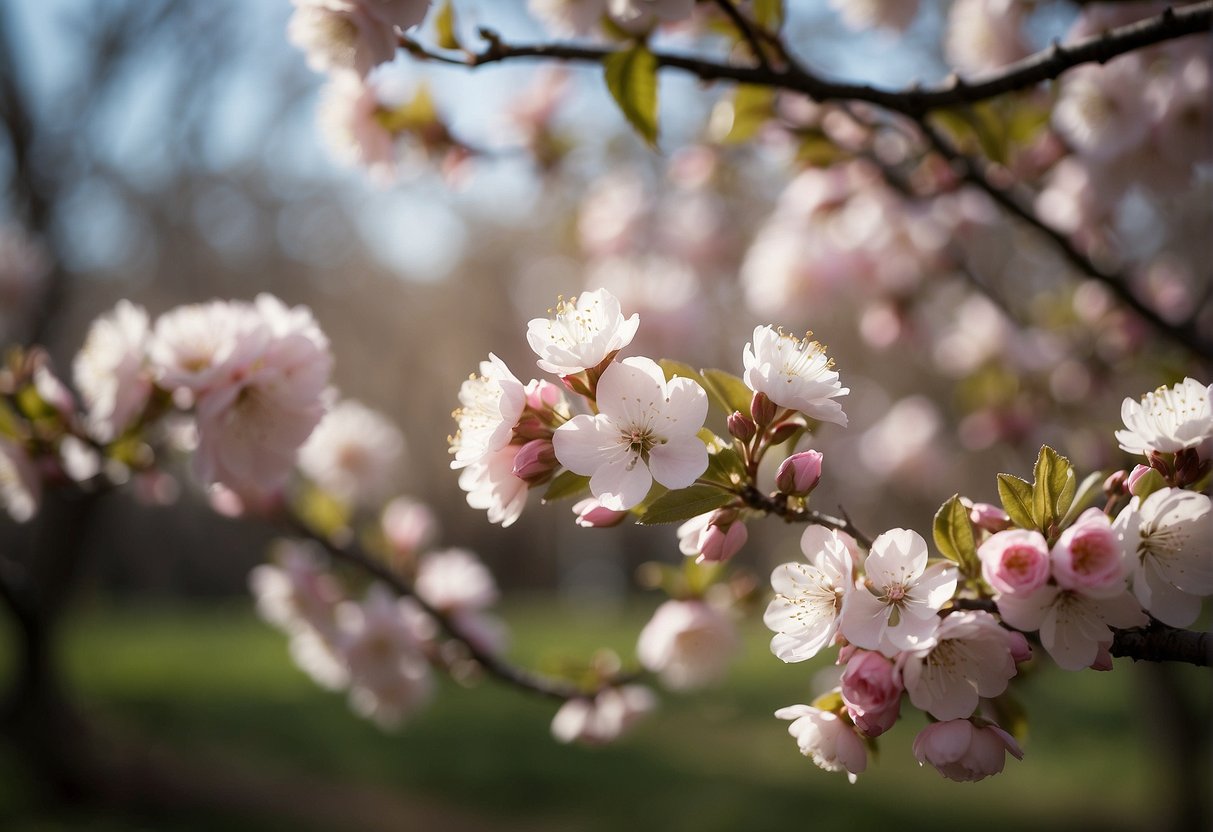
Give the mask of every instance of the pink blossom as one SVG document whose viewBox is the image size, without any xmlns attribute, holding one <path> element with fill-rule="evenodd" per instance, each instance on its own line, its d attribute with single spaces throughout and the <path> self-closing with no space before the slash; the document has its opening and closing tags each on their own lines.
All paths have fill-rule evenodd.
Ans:
<svg viewBox="0 0 1213 832">
<path fill-rule="evenodd" d="M 900 676 L 912 703 L 942 721 L 970 716 L 976 708 L 980 697 L 996 697 L 1006 690 L 1009 681 L 1016 673 L 1012 639 L 993 616 L 984 612 L 960 612 L 947 615 L 940 625 L 934 645 L 905 652 L 898 659 Z"/>
<path fill-rule="evenodd" d="M 1129 493 L 1134 496 L 1141 496 L 1138 492 L 1142 479 L 1148 475 L 1153 469 L 1147 465 L 1137 464 L 1129 474 L 1126 480 L 1126 486 Z"/>
<path fill-rule="evenodd" d="M 480 611 L 494 604 L 498 597 L 498 591 L 492 575 L 479 558 L 468 550 L 453 548 L 427 554 L 419 563 L 414 585 L 417 595 L 432 607 L 442 612 Z"/>
<path fill-rule="evenodd" d="M 670 600 L 660 606 L 640 634 L 637 646 L 637 657 L 643 667 L 656 674 L 670 690 L 690 690 L 716 681 L 723 677 L 740 644 L 736 628 L 728 615 L 705 602 L 697 600 Z"/>
<path fill-rule="evenodd" d="M 149 358 L 158 383 L 166 389 L 176 392 L 184 390 L 196 396 L 233 383 L 246 373 L 266 347 L 269 334 L 256 312 L 248 303 L 217 301 L 179 306 L 160 316 L 156 322 L 148 349 Z"/>
<path fill-rule="evenodd" d="M 314 630 L 331 639 L 336 633 L 335 611 L 343 596 L 339 583 L 324 567 L 323 555 L 315 545 L 286 540 L 275 542 L 272 556 L 273 564 L 263 564 L 253 569 L 249 577 L 249 585 L 255 597 L 257 613 L 267 622 L 289 634 L 307 630 Z"/>
<path fill-rule="evenodd" d="M 381 516 L 381 524 L 386 540 L 396 554 L 407 556 L 414 555 L 424 547 L 433 536 L 438 522 L 432 510 L 424 504 L 406 497 L 397 497 L 386 505 Z"/>
<path fill-rule="evenodd" d="M 863 740 L 859 737 L 851 723 L 834 713 L 803 704 L 782 708 L 774 713 L 778 719 L 792 720 L 788 730 L 796 740 L 802 754 L 811 758 L 816 765 L 827 771 L 845 771 L 850 782 L 856 782 L 857 776 L 866 770 L 867 753 Z"/>
<path fill-rule="evenodd" d="M 299 469 L 319 487 L 348 504 L 371 503 L 381 498 L 386 492 L 404 453 L 404 439 L 400 431 L 386 416 L 354 400 L 346 399 L 337 403 L 325 416 L 299 451 Z"/>
<path fill-rule="evenodd" d="M 978 548 L 978 556 L 981 562 L 983 579 L 997 592 L 1003 594 L 1029 594 L 1043 586 L 1048 580 L 1050 572 L 1050 553 L 1045 539 L 1037 530 L 1009 529 L 994 534 Z"/>
<path fill-rule="evenodd" d="M 317 72 L 351 70 L 365 76 L 374 66 L 391 60 L 395 54 L 397 45 L 396 27 L 407 28 L 422 22 L 431 0 L 294 0 L 295 11 L 288 24 L 288 39 L 306 53 L 309 66 Z"/>
<path fill-rule="evenodd" d="M 1148 619 L 1135 599 L 1127 591 L 1111 598 L 1094 598 L 1053 585 L 1046 585 L 1027 595 L 1002 595 L 997 599 L 998 613 L 1008 625 L 1025 632 L 1038 630 L 1042 645 L 1060 667 L 1067 670 L 1082 670 L 1096 661 L 1101 645 L 1112 642 L 1112 628 L 1128 628 L 1146 625 Z"/>
<path fill-rule="evenodd" d="M 776 477 L 776 485 L 782 492 L 799 496 L 806 496 L 814 490 L 821 478 L 823 455 L 814 449 L 789 455 L 780 465 Z"/>
<path fill-rule="evenodd" d="M 546 482 L 559 467 L 552 441 L 545 438 L 537 438 L 525 443 L 519 448 L 514 461 L 513 474 L 532 485 Z"/>
<path fill-rule="evenodd" d="M 387 185 L 396 180 L 398 159 L 395 133 L 386 125 L 384 116 L 391 111 L 381 100 L 377 72 L 365 78 L 351 73 L 339 73 L 333 76 L 322 90 L 317 112 L 317 119 L 321 134 L 335 160 L 344 165 L 365 168 L 376 184 Z"/>
<path fill-rule="evenodd" d="M 1075 523 L 1062 532 L 1052 550 L 1051 557 L 1053 577 L 1061 588 L 1078 591 L 1088 596 L 1106 598 L 1121 594 L 1125 588 L 1126 569 L 1121 548 L 1108 517 L 1099 508 L 1090 508 L 1081 515 Z"/>
<path fill-rule="evenodd" d="M 879 653 L 870 651 L 856 650 L 848 657 L 841 679 L 841 694 L 848 712 L 857 727 L 865 736 L 874 737 L 886 732 L 898 719 L 903 688 L 893 662 Z"/>
<path fill-rule="evenodd" d="M 656 698 L 650 689 L 641 685 L 626 685 L 618 688 L 612 687 L 604 689 L 592 698 L 575 698 L 567 700 L 556 713 L 551 726 L 552 735 L 560 742 L 567 743 L 575 741 L 590 745 L 601 745 L 614 741 L 646 714 L 656 709 Z"/>
<path fill-rule="evenodd" d="M 1009 529 L 1012 525 L 1009 515 L 999 507 L 986 503 L 974 503 L 970 510 L 970 520 L 977 527 L 992 534 Z"/>
<path fill-rule="evenodd" d="M 577 502 L 572 507 L 573 513 L 577 515 L 576 524 L 584 528 L 603 528 L 616 526 L 624 521 L 630 512 L 613 510 L 603 507 L 596 498 L 590 497 Z"/>
<path fill-rule="evenodd" d="M 1005 731 L 991 723 L 976 724 L 968 719 L 956 719 L 950 721 L 928 724 L 913 741 L 913 752 L 920 764 L 930 763 L 946 778 L 960 782 L 976 781 L 1001 772 L 1005 764 L 1005 753 L 1009 752 L 1018 759 L 1023 759 L 1023 753 L 1017 742 Z"/>
<path fill-rule="evenodd" d="M 696 556 L 696 562 L 721 562 L 731 559 L 744 545 L 748 538 L 748 531 L 735 510 L 721 509 L 693 518 L 681 525 L 677 531 L 680 551 L 686 556 Z"/>
</svg>

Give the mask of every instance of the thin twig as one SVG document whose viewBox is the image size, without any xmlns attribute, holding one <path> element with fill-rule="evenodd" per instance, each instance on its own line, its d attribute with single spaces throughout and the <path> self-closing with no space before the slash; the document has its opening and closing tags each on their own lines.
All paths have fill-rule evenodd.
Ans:
<svg viewBox="0 0 1213 832">
<path fill-rule="evenodd" d="M 789 523 L 803 523 L 818 525 L 848 534 L 852 537 L 865 549 L 871 549 L 872 539 L 858 529 L 843 510 L 842 517 L 834 516 L 814 510 L 789 506 L 786 495 L 769 496 L 751 485 L 746 485 L 741 491 L 739 495 L 748 507 L 779 516 Z"/>
<path fill-rule="evenodd" d="M 748 44 L 761 68 L 770 71 L 774 71 L 765 53 L 760 36 L 755 26 L 731 0 L 716 0 L 716 4 L 731 21 Z"/>
</svg>

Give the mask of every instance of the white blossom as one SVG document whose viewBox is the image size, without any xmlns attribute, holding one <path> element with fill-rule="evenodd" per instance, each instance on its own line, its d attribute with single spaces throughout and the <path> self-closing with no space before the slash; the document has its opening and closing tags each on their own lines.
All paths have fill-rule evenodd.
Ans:
<svg viewBox="0 0 1213 832">
<path fill-rule="evenodd" d="M 914 530 L 892 529 L 881 534 L 873 542 L 871 550 L 864 563 L 865 586 L 846 595 L 839 624 L 843 637 L 863 649 L 878 650 L 891 657 L 900 651 L 925 648 L 934 642 L 939 624 L 938 612 L 954 593 L 958 578 L 956 568 L 945 562 L 927 566 L 928 554 L 926 542 Z"/>
<path fill-rule="evenodd" d="M 940 625 L 933 646 L 903 652 L 898 660 L 903 683 L 913 705 L 940 720 L 956 719 L 971 716 L 978 704 L 979 697 L 994 697 L 1003 693 L 1016 671 L 1010 634 L 987 612 L 960 612 L 947 615 Z"/>
<path fill-rule="evenodd" d="M 492 451 L 462 470 L 458 481 L 460 488 L 466 492 L 468 505 L 474 508 L 486 510 L 489 521 L 507 527 L 515 522 L 525 507 L 528 491 L 528 484 L 513 473 L 518 446 L 508 445 L 498 450 Z"/>
<path fill-rule="evenodd" d="M 294 0 L 295 10 L 288 24 L 288 37 L 292 44 L 306 53 L 309 66 L 319 72 L 351 70 L 365 76 L 374 66 L 392 60 L 397 48 L 396 26 L 405 29 L 423 21 L 431 0 Z"/>
<path fill-rule="evenodd" d="M 1025 632 L 1039 630 L 1041 643 L 1061 668 L 1068 670 L 1081 670 L 1095 663 L 1102 647 L 1109 645 L 1114 637 L 1109 627 L 1126 628 L 1146 625 L 1148 619 L 1133 596 L 1127 591 L 1112 598 L 1093 598 L 1078 592 L 1062 589 L 1055 585 L 1047 585 L 1026 596 L 1004 595 L 997 599 L 998 613 L 1008 625 Z"/>
<path fill-rule="evenodd" d="M 414 584 L 418 596 L 432 607 L 442 612 L 454 612 L 472 610 L 481 610 L 494 604 L 498 597 L 498 591 L 492 574 L 475 554 L 465 549 L 452 548 L 429 553 L 421 559 Z"/>
<path fill-rule="evenodd" d="M 847 594 L 854 591 L 853 562 L 850 552 L 839 533 L 816 525 L 810 525 L 801 537 L 801 549 L 808 562 L 783 563 L 772 572 L 771 581 L 775 596 L 765 611 L 764 624 L 777 634 L 771 640 L 771 651 L 784 662 L 798 662 L 811 658 L 832 642 L 838 627 L 838 620 Z"/>
<path fill-rule="evenodd" d="M 637 646 L 637 657 L 643 667 L 657 674 L 665 686 L 673 690 L 690 690 L 716 681 L 723 677 L 740 644 L 736 628 L 726 613 L 701 600 L 668 600 L 660 606 L 640 633 Z"/>
<path fill-rule="evenodd" d="M 791 720 L 788 731 L 796 740 L 801 753 L 811 758 L 816 765 L 826 771 L 839 772 L 845 771 L 851 783 L 855 783 L 858 775 L 866 770 L 867 754 L 864 742 L 858 735 L 851 724 L 837 714 L 807 705 L 799 704 L 779 709 L 774 715 L 780 719 Z"/>
<path fill-rule="evenodd" d="M 480 374 L 472 376 L 462 383 L 459 393 L 460 408 L 453 413 L 457 423 L 457 433 L 450 439 L 451 467 L 457 469 L 477 463 L 502 450 L 509 443 L 513 429 L 526 406 L 526 389 L 500 358 L 490 353 L 489 360 L 480 362 Z"/>
<path fill-rule="evenodd" d="M 604 689 L 591 699 L 580 697 L 567 700 L 556 713 L 551 724 L 552 735 L 559 741 L 565 743 L 576 741 L 591 745 L 601 745 L 614 741 L 637 721 L 656 707 L 656 698 L 649 687 L 633 684 Z"/>
<path fill-rule="evenodd" d="M 978 73 L 999 68 L 1026 56 L 1030 52 L 1022 31 L 1026 16 L 1026 5 L 1020 0 L 955 0 L 948 13 L 944 47 L 946 56 L 953 68 L 963 73 Z"/>
<path fill-rule="evenodd" d="M 567 300 L 559 299 L 553 318 L 536 318 L 528 322 L 527 341 L 540 360 L 536 362 L 541 369 L 561 376 L 572 375 L 597 366 L 631 342 L 639 324 L 639 317 L 635 314 L 625 320 L 616 297 L 602 288 Z"/>
<path fill-rule="evenodd" d="M 20 523 L 26 522 L 36 514 L 41 503 L 42 483 L 41 478 L 34 464 L 22 446 L 4 437 L 0 437 L 0 502 L 14 520 Z"/>
<path fill-rule="evenodd" d="M 579 415 L 559 427 L 552 437 L 558 461 L 574 473 L 591 477 L 590 489 L 603 507 L 616 510 L 630 509 L 644 499 L 654 479 L 671 490 L 690 486 L 707 468 L 707 449 L 697 435 L 707 415 L 707 394 L 695 381 L 677 376 L 667 381 L 659 365 L 647 358 L 631 358 L 610 365 L 603 373 L 597 388 L 598 415 Z"/>
<path fill-rule="evenodd" d="M 1162 387 L 1143 395 L 1140 402 L 1127 397 L 1122 404 L 1121 413 L 1126 429 L 1116 431 L 1116 437 L 1122 449 L 1130 453 L 1147 455 L 1152 451 L 1170 453 L 1197 446 L 1213 434 L 1213 407 L 1210 403 L 1213 386 L 1207 386 L 1191 378 L 1170 387 Z"/>
<path fill-rule="evenodd" d="M 743 353 L 744 381 L 751 390 L 764 393 L 778 406 L 797 410 L 814 419 L 846 426 L 847 418 L 836 398 L 848 394 L 850 389 L 841 387 L 838 373 L 832 369 L 833 363 L 826 355 L 826 348 L 817 342 L 800 339 L 769 326 L 757 326 Z"/>
<path fill-rule="evenodd" d="M 1148 136 L 1150 121 L 1145 98 L 1145 74 L 1142 61 L 1135 56 L 1123 56 L 1105 65 L 1087 65 L 1076 68 L 1060 81 L 1060 95 L 1052 114 L 1053 126 L 1078 154 L 1101 163 L 1107 163 L 1124 156 L 1141 146 Z"/>
<path fill-rule="evenodd" d="M 830 0 L 830 5 L 840 16 L 847 27 L 854 30 L 862 30 L 874 27 L 883 27 L 901 31 L 907 29 L 917 14 L 919 5 L 918 0 Z"/>
<path fill-rule="evenodd" d="M 399 429 L 382 414 L 354 400 L 341 400 L 326 414 L 301 449 L 299 455 L 299 469 L 321 488 L 347 503 L 356 504 L 371 502 L 383 496 L 404 453 L 404 439 Z"/>
<path fill-rule="evenodd" d="M 119 437 L 144 410 L 152 390 L 152 384 L 146 358 L 149 335 L 148 315 L 143 308 L 123 299 L 109 312 L 96 319 L 90 327 L 83 346 L 73 361 L 73 376 L 88 412 L 89 428 L 98 439 L 107 442 Z"/>
<path fill-rule="evenodd" d="M 1144 502 L 1136 496 L 1117 518 L 1115 526 L 1130 567 L 1134 595 L 1144 608 L 1159 620 L 1176 627 L 1189 627 L 1199 616 L 1202 598 L 1213 594 L 1213 559 L 1210 555 L 1210 543 L 1213 539 L 1213 510 L 1209 496 L 1190 491 L 1168 488 L 1153 492 Z"/>
</svg>

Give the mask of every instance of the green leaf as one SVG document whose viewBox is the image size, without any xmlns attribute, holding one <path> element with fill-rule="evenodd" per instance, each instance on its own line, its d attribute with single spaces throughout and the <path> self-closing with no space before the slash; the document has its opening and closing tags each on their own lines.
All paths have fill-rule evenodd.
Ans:
<svg viewBox="0 0 1213 832">
<path fill-rule="evenodd" d="M 997 487 L 1002 506 L 1016 526 L 1027 529 L 1031 529 L 1036 527 L 1032 517 L 1033 490 L 1031 485 L 1021 478 L 1010 474 L 1000 473 L 997 477 Z"/>
<path fill-rule="evenodd" d="M 650 504 L 638 520 L 639 524 L 650 525 L 681 522 L 723 506 L 733 500 L 735 495 L 718 487 L 706 485 L 694 485 L 687 488 L 670 491 L 660 497 Z"/>
<path fill-rule="evenodd" d="M 851 157 L 850 153 L 840 147 L 820 130 L 812 129 L 798 132 L 799 141 L 796 153 L 796 161 L 811 167 L 828 167 Z"/>
<path fill-rule="evenodd" d="M 975 541 L 968 511 L 961 502 L 959 495 L 954 495 L 943 504 L 934 517 L 933 532 L 936 546 L 943 555 L 960 566 L 963 573 L 967 576 L 975 576 L 979 570 Z"/>
<path fill-rule="evenodd" d="M 782 24 L 784 17 L 783 0 L 752 0 L 752 13 L 755 21 L 764 27 L 776 32 Z"/>
<path fill-rule="evenodd" d="M 604 58 L 604 73 L 608 89 L 628 121 L 642 138 L 652 147 L 656 146 L 658 134 L 658 104 L 657 59 L 644 45 L 638 43 L 628 49 L 617 51 Z"/>
<path fill-rule="evenodd" d="M 709 455 L 708 467 L 702 477 L 730 488 L 741 485 L 745 481 L 746 475 L 745 468 L 740 456 L 734 448 L 730 446 L 722 449 Z"/>
<path fill-rule="evenodd" d="M 590 478 L 565 470 L 556 476 L 551 482 L 542 497 L 543 503 L 580 496 L 588 491 Z"/>
<path fill-rule="evenodd" d="M 691 379 L 702 386 L 706 386 L 702 375 L 692 367 L 684 363 L 669 359 L 660 359 L 658 363 L 662 369 L 667 381 L 675 377 L 682 377 Z"/>
<path fill-rule="evenodd" d="M 717 369 L 704 369 L 702 373 L 707 391 L 717 402 L 722 404 L 726 415 L 738 410 L 744 414 L 749 414 L 753 393 L 740 378 L 725 371 Z"/>
<path fill-rule="evenodd" d="M 434 20 L 435 30 L 435 42 L 440 48 L 454 50 L 462 48 L 456 33 L 454 10 L 451 0 L 446 0 L 439 11 Z"/>
<path fill-rule="evenodd" d="M 742 144 L 753 138 L 766 122 L 773 117 L 775 92 L 769 88 L 743 84 L 738 86 L 731 100 L 722 101 L 719 106 L 727 108 L 727 120 L 717 126 L 723 134 L 718 140 L 725 144 Z"/>
<path fill-rule="evenodd" d="M 1102 485 L 1106 475 L 1101 471 L 1095 471 L 1088 475 L 1076 488 L 1075 496 L 1068 510 L 1059 523 L 1060 527 L 1064 529 L 1074 522 L 1081 511 L 1085 509 L 1096 496 L 1102 493 Z"/>
<path fill-rule="evenodd" d="M 1040 450 L 1034 469 L 1034 478 L 1032 502 L 1032 514 L 1038 528 L 1044 533 L 1067 512 L 1073 500 L 1076 489 L 1076 479 L 1072 466 L 1067 458 L 1062 456 L 1046 444 Z"/>
</svg>

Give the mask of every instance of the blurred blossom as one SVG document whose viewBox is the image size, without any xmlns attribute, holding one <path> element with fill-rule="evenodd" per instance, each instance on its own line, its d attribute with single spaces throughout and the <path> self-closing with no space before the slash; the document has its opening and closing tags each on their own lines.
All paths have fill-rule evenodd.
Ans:
<svg viewBox="0 0 1213 832">
<path fill-rule="evenodd" d="M 1104 65 L 1087 65 L 1079 67 L 1066 75 L 1061 83 L 1061 94 L 1053 113 L 1053 125 L 1076 152 L 1097 162 L 1108 162 L 1137 148 L 1146 138 L 1150 123 L 1147 115 L 1142 62 L 1136 55 L 1123 56 Z"/>
<path fill-rule="evenodd" d="M 723 677 L 740 644 L 736 628 L 727 613 L 701 600 L 668 600 L 660 606 L 640 633 L 637 648 L 637 657 L 644 668 L 658 675 L 664 685 L 672 690 L 690 690 L 717 681 Z"/>
<path fill-rule="evenodd" d="M 584 36 L 594 31 L 606 11 L 607 0 L 528 0 L 527 8 L 537 18 L 551 34 L 560 37 Z"/>
<path fill-rule="evenodd" d="M 951 66 L 962 74 L 977 74 L 1004 66 L 1028 55 L 1031 51 L 1022 32 L 1029 6 L 1022 0 L 955 0 L 948 14 L 944 42 L 944 51 Z"/>
<path fill-rule="evenodd" d="M 940 461 L 935 458 L 935 440 L 942 426 L 942 419 L 935 404 L 925 396 L 915 395 L 900 400 L 887 410 L 886 414 L 862 435 L 859 445 L 860 460 L 870 473 L 881 479 L 887 480 L 914 470 L 915 476 L 920 477 L 927 471 L 939 469 Z"/>
<path fill-rule="evenodd" d="M 386 539 L 395 554 L 407 556 L 415 555 L 433 538 L 438 524 L 433 512 L 427 505 L 407 497 L 397 497 L 388 503 L 384 508 L 381 519 L 382 528 Z"/>
<path fill-rule="evenodd" d="M 1001 772 L 1005 765 L 1005 756 L 1008 751 L 1018 759 L 1022 759 L 1023 753 L 1016 741 L 1005 731 L 990 722 L 979 725 L 968 719 L 958 719 L 930 724 L 919 733 L 913 744 L 913 753 L 921 765 L 929 763 L 948 779 L 961 782 L 977 781 Z"/>
<path fill-rule="evenodd" d="M 110 312 L 96 319 L 90 327 L 83 346 L 73 362 L 74 379 L 87 408 L 90 428 L 98 439 L 107 443 L 120 436 L 142 412 L 152 391 L 152 383 L 146 357 L 149 335 L 148 315 L 144 309 L 123 300 Z"/>
<path fill-rule="evenodd" d="M 288 37 L 291 43 L 306 53 L 309 66 L 317 72 L 355 71 L 364 76 L 376 65 L 390 61 L 395 55 L 397 46 L 396 27 L 406 29 L 423 21 L 431 0 L 294 0 L 295 10 L 288 24 Z"/>
<path fill-rule="evenodd" d="M 657 702 L 653 692 L 645 686 L 632 684 L 604 689 L 592 698 L 575 698 L 567 700 L 556 713 L 551 724 L 552 735 L 560 742 L 567 743 L 575 741 L 590 745 L 602 745 L 616 740 L 642 717 L 656 708 Z"/>
<path fill-rule="evenodd" d="M 13 519 L 20 523 L 26 522 L 37 513 L 41 501 L 42 479 L 33 463 L 22 446 L 4 437 L 0 437 L 0 501 Z"/>
<path fill-rule="evenodd" d="M 1013 334 L 1010 323 L 1000 309 L 984 295 L 972 294 L 959 303 L 954 314 L 940 331 L 932 353 L 935 365 L 942 371 L 954 377 L 962 377 L 972 373 L 988 361 L 1002 354 L 1008 340 Z"/>
<path fill-rule="evenodd" d="M 442 612 L 454 612 L 485 609 L 495 603 L 498 597 L 498 592 L 493 576 L 477 556 L 468 550 L 453 548 L 427 554 L 420 561 L 415 581 L 415 588 L 419 596 L 432 607 Z"/>
<path fill-rule="evenodd" d="M 650 205 L 643 181 L 637 172 L 627 169 L 619 169 L 607 174 L 591 184 L 582 203 L 577 225 L 582 248 L 592 256 L 602 256 L 622 252 L 635 247 L 639 239 L 645 232 L 649 221 Z"/>
<path fill-rule="evenodd" d="M 354 400 L 347 399 L 339 402 L 328 412 L 300 450 L 299 469 L 320 488 L 350 505 L 374 502 L 385 494 L 404 453 L 404 439 L 398 428 L 382 414 Z"/>
<path fill-rule="evenodd" d="M 900 32 L 907 29 L 917 14 L 919 5 L 918 0 L 830 0 L 830 4 L 841 17 L 844 23 L 851 29 L 862 30 L 874 27 L 889 28 Z"/>
</svg>

